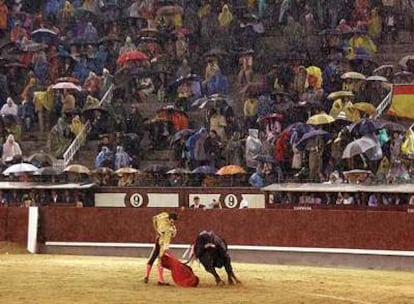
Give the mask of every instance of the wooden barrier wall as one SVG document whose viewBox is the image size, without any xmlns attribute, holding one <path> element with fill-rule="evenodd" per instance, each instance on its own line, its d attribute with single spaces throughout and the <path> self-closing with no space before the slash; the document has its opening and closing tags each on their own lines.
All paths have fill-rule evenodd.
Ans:
<svg viewBox="0 0 414 304">
<path fill-rule="evenodd" d="M 396 211 L 310 210 L 281 210 L 273 209 L 267 210 L 253 209 L 231 210 L 227 209 L 217 210 L 202 210 L 180 209 L 168 209 L 173 210 L 179 214 L 179 219 L 176 223 L 179 232 L 173 243 L 187 244 L 192 242 L 200 230 L 213 230 L 223 236 L 231 245 L 249 245 L 303 247 L 338 248 L 399 250 L 414 250 L 414 213 Z M 127 242 L 150 243 L 154 241 L 154 234 L 152 226 L 151 217 L 162 210 L 157 208 L 132 209 L 126 208 L 65 208 L 42 208 L 40 214 L 40 233 L 39 238 L 44 241 L 69 242 L 111 242 L 118 243 Z"/>
<path fill-rule="evenodd" d="M 28 215 L 28 209 L 16 207 L 17 208 L 0 208 L 0 241 L 6 241 L 11 242 L 18 243 L 22 245 L 26 245 L 27 241 Z"/>
</svg>

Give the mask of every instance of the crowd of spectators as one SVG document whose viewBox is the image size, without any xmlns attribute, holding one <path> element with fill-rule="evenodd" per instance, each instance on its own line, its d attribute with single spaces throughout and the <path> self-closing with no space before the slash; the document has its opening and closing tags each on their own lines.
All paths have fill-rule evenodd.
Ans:
<svg viewBox="0 0 414 304">
<path fill-rule="evenodd" d="M 295 0 L 271 1 L 260 0 L 236 1 L 215 0 L 187 1 L 136 0 L 132 1 L 102 0 L 68 1 L 56 0 L 34 1 L 0 1 L 0 100 L 2 155 L 4 166 L 21 162 L 24 153 L 18 144 L 34 129 L 49 132 L 45 151 L 59 159 L 88 121 L 90 125 L 89 140 L 99 140 L 94 169 L 105 167 L 116 170 L 131 167 L 141 170 L 140 163 L 151 150 L 173 149 L 176 167 L 184 170 L 165 175 L 168 169 L 152 170 L 155 185 L 252 185 L 258 187 L 275 182 L 292 181 L 327 182 L 337 173 L 344 181 L 343 172 L 355 169 L 368 169 L 375 177 L 371 182 L 402 182 L 412 180 L 411 148 L 407 146 L 406 125 L 396 116 L 380 120 L 375 118 L 387 111 L 376 111 L 388 94 L 393 83 L 410 83 L 414 78 L 414 56 L 398 63 L 379 62 L 375 55 L 382 44 L 395 43 L 402 39 L 401 33 L 414 33 L 414 10 L 411 1 L 317 1 Z M 200 178 L 188 173 L 207 167 L 218 169 L 227 165 L 239 166 L 245 175 L 216 180 L 210 176 Z M 111 183 L 126 186 L 147 184 L 148 180 L 129 175 Z M 140 104 L 162 104 L 152 116 L 146 117 L 140 111 Z M 262 42 L 267 39 L 273 43 L 269 46 Z M 320 47 L 313 48 L 316 40 Z"/>
</svg>

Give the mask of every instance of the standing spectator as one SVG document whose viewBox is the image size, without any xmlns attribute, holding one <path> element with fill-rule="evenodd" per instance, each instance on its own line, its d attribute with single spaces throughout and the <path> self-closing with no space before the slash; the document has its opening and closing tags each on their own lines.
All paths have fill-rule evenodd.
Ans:
<svg viewBox="0 0 414 304">
<path fill-rule="evenodd" d="M 259 138 L 259 130 L 257 129 L 249 129 L 249 135 L 246 140 L 246 149 L 245 153 L 246 161 L 246 166 L 250 168 L 256 168 L 258 162 L 253 158 L 260 153 L 262 147 L 262 143 L 260 139 Z"/>
<path fill-rule="evenodd" d="M 104 146 L 103 146 L 101 150 L 98 154 L 95 159 L 95 166 L 96 168 L 103 167 L 107 167 L 111 168 L 112 166 L 113 158 L 112 151 L 110 151 L 108 147 Z"/>
<path fill-rule="evenodd" d="M 117 146 L 116 149 L 114 165 L 114 169 L 116 170 L 121 168 L 128 167 L 130 166 L 131 158 L 128 154 L 129 153 L 125 152 L 123 147 L 121 146 Z"/>
<path fill-rule="evenodd" d="M 0 0 L 0 38 L 3 38 L 6 32 L 8 27 L 8 23 L 9 11 L 7 5 L 4 0 Z"/>
<path fill-rule="evenodd" d="M 227 123 L 225 117 L 221 114 L 216 109 L 212 109 L 210 113 L 211 114 L 209 124 L 210 122 L 210 130 L 213 130 L 218 135 L 221 140 L 225 142 L 226 140 L 226 135 L 225 128 L 227 127 Z"/>
</svg>

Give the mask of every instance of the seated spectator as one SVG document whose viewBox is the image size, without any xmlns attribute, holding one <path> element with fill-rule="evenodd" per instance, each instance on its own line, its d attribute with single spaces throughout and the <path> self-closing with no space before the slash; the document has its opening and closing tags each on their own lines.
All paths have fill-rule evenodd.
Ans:
<svg viewBox="0 0 414 304">
<path fill-rule="evenodd" d="M 13 115 L 11 116 L 17 117 L 18 115 L 18 107 L 14 102 L 12 98 L 8 97 L 6 103 L 7 104 L 4 104 L 0 110 L 0 114 L 4 117 L 8 115 Z"/>
<path fill-rule="evenodd" d="M 7 138 L 6 142 L 3 145 L 3 151 L 2 158 L 3 162 L 8 163 L 13 163 L 17 158 L 21 159 L 22 155 L 22 151 L 19 144 L 15 141 L 14 136 L 10 134 Z"/>
<path fill-rule="evenodd" d="M 352 195 L 351 197 L 349 193 L 344 193 L 343 198 L 343 204 L 346 205 L 350 205 L 354 204 L 354 198 Z"/>
<path fill-rule="evenodd" d="M 197 208 L 202 209 L 206 208 L 206 206 L 200 202 L 200 197 L 196 196 L 194 196 L 192 204 L 188 207 L 196 209 Z"/>
<path fill-rule="evenodd" d="M 368 206 L 371 207 L 376 207 L 378 206 L 378 202 L 377 195 L 374 193 L 372 193 L 369 197 L 368 202 Z"/>
</svg>

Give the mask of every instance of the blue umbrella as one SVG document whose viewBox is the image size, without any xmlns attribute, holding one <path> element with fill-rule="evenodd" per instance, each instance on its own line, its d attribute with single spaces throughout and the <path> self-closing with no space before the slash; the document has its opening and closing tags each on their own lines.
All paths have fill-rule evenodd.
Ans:
<svg viewBox="0 0 414 304">
<path fill-rule="evenodd" d="M 207 174 L 215 174 L 217 171 L 217 169 L 213 167 L 209 166 L 201 166 L 196 168 L 190 173 Z"/>
<path fill-rule="evenodd" d="M 327 132 L 323 130 L 311 130 L 303 135 L 301 139 L 298 141 L 297 146 L 298 149 L 301 150 L 303 149 L 305 145 L 308 140 L 312 139 L 317 136 L 321 136 L 325 142 L 328 141 L 331 137 L 331 135 Z"/>
</svg>

